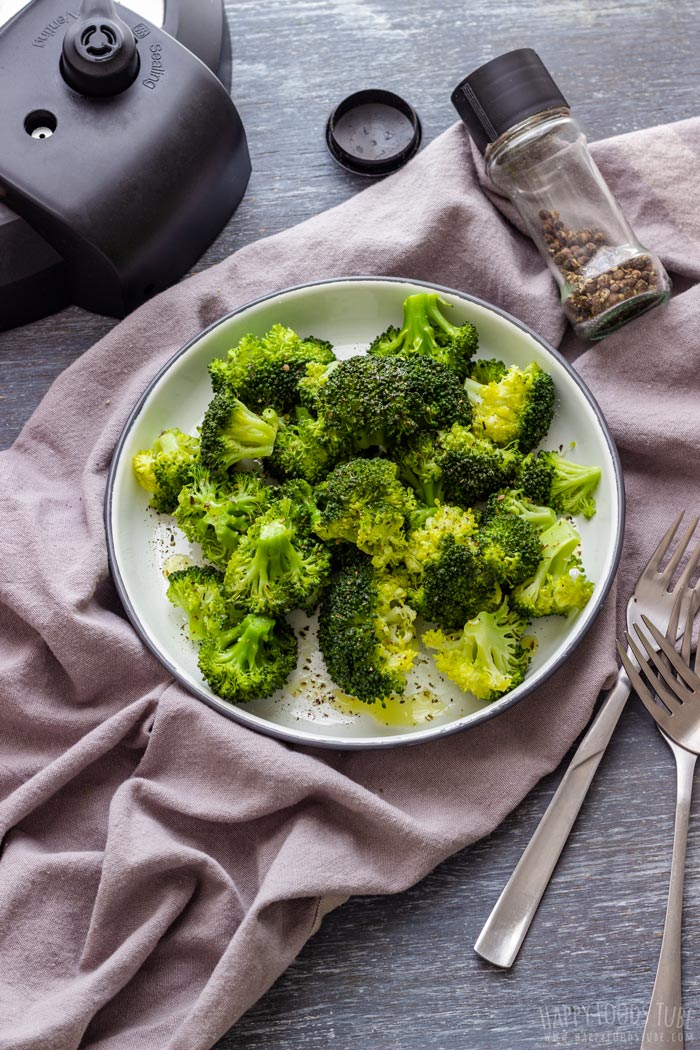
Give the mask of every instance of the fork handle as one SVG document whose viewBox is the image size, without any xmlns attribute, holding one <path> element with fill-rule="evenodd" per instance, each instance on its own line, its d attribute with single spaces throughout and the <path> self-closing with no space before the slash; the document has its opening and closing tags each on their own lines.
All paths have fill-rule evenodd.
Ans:
<svg viewBox="0 0 700 1050">
<path fill-rule="evenodd" d="M 677 796 L 673 850 L 667 910 L 659 961 L 642 1041 L 642 1049 L 672 1047 L 676 1050 L 684 1045 L 681 976 L 681 932 L 684 877 L 689 816 L 696 756 L 673 742 L 662 733 L 675 756 L 677 773 Z"/>
<path fill-rule="evenodd" d="M 601 706 L 597 715 L 578 748 L 560 784 L 522 856 L 485 924 L 475 945 L 475 951 L 490 963 L 506 968 L 512 966 L 536 912 L 583 802 L 630 692 L 630 683 L 624 670 L 620 669 L 616 682 Z"/>
</svg>

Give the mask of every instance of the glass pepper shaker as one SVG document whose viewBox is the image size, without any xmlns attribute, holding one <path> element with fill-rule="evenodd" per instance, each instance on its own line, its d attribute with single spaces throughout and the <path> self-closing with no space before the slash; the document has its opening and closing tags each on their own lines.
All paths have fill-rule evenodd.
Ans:
<svg viewBox="0 0 700 1050">
<path fill-rule="evenodd" d="M 561 291 L 563 309 L 580 338 L 600 340 L 629 321 L 668 299 L 672 283 L 658 257 L 640 244 L 590 154 L 584 132 L 540 58 L 531 48 L 506 53 L 482 66 L 462 81 L 451 95 L 453 103 L 485 159 L 487 173 L 494 186 L 512 201 L 553 273 Z"/>
</svg>

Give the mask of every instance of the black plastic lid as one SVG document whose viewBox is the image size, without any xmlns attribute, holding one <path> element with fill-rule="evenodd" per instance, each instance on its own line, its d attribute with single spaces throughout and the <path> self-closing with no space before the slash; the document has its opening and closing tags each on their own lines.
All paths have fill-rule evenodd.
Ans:
<svg viewBox="0 0 700 1050">
<path fill-rule="evenodd" d="M 357 174 L 368 176 L 382 176 L 397 170 L 419 150 L 422 134 L 420 120 L 412 106 L 395 93 L 380 89 L 367 89 L 348 96 L 331 113 L 326 126 L 326 142 L 330 153 L 342 167 Z"/>
<path fill-rule="evenodd" d="M 552 108 L 569 107 L 567 102 L 536 52 L 529 48 L 522 48 L 499 56 L 480 67 L 464 79 L 453 91 L 451 98 L 454 105 L 480 151 L 484 153 L 489 143 L 496 141 L 503 133 L 528 117 Z"/>
</svg>

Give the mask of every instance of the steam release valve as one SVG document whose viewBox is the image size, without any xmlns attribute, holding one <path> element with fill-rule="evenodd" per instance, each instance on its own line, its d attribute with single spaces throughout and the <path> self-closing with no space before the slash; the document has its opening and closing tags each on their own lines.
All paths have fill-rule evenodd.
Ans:
<svg viewBox="0 0 700 1050">
<path fill-rule="evenodd" d="M 131 86 L 139 73 L 139 57 L 135 38 L 131 29 L 117 13 L 113 0 L 84 0 L 79 18 L 73 23 L 65 34 L 60 62 L 61 72 L 68 85 L 80 94 L 90 97 L 107 97 L 119 94 Z"/>
</svg>

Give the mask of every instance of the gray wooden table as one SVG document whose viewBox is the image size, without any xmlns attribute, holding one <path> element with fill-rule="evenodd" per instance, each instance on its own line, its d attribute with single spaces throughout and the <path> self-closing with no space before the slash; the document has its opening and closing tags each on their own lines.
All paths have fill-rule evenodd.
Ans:
<svg viewBox="0 0 700 1050">
<path fill-rule="evenodd" d="M 292 1050 L 331 1046 L 339 1050 L 522 1050 L 552 1046 L 638 1046 L 660 945 L 672 838 L 674 790 L 672 758 L 637 701 L 628 707 L 518 963 L 512 972 L 498 972 L 480 961 L 471 950 L 476 935 L 556 786 L 558 774 L 546 779 L 491 837 L 448 861 L 416 888 L 394 898 L 356 899 L 331 915 L 294 965 L 218 1046 L 218 1050 Z M 365 182 L 336 168 L 324 151 L 323 126 L 330 107 L 351 90 L 375 84 L 402 92 L 419 110 L 428 142 L 455 118 L 448 98 L 454 84 L 477 64 L 513 47 L 536 46 L 594 138 L 692 116 L 698 111 L 700 0 L 363 0 L 232 0 L 228 5 L 234 43 L 234 93 L 248 132 L 255 174 L 240 210 L 197 268 L 220 260 L 244 244 L 287 227 L 356 193 Z M 0 445 L 9 445 L 56 375 L 114 324 L 71 308 L 56 317 L 0 336 Z M 688 1045 L 700 1044 L 700 821 L 691 819 L 686 892 L 684 974 Z"/>
</svg>

